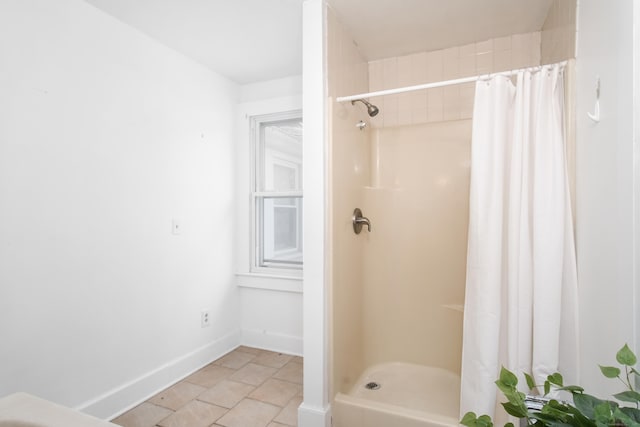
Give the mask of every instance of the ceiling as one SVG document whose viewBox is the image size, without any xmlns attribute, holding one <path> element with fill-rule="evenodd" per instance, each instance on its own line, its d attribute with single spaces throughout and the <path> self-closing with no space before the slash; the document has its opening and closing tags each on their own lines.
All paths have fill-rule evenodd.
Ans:
<svg viewBox="0 0 640 427">
<path fill-rule="evenodd" d="M 430 51 L 482 41 L 494 38 L 540 30 L 553 0 L 328 0 L 342 24 L 348 28 L 361 51 L 368 60 L 372 60 L 424 51 Z"/>
<path fill-rule="evenodd" d="M 302 74 L 302 0 L 84 0 L 96 7 L 240 84 L 244 84 Z M 514 34 L 540 30 L 552 0 L 328 0 L 339 19 L 349 30 L 365 57 L 370 60 L 444 48 Z"/>
<path fill-rule="evenodd" d="M 238 83 L 244 84 L 302 74 L 302 0 L 84 0 L 120 20 L 138 29 L 162 43 L 186 55 Z"/>
</svg>

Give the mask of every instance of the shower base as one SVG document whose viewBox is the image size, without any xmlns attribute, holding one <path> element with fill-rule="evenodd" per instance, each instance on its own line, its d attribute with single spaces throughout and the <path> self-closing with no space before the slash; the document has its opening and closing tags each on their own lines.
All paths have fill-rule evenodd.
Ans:
<svg viewBox="0 0 640 427">
<path fill-rule="evenodd" d="M 459 401 L 460 379 L 459 375 L 440 368 L 396 362 L 372 366 L 363 373 L 349 393 L 337 393 L 333 403 L 333 417 L 334 427 L 444 427 L 457 426 L 459 418 Z"/>
</svg>

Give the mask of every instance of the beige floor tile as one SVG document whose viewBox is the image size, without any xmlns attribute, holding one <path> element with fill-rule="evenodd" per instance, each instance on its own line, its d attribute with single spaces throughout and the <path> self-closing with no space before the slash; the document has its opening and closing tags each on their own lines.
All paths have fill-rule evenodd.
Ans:
<svg viewBox="0 0 640 427">
<path fill-rule="evenodd" d="M 112 423 L 125 427 L 154 427 L 158 422 L 172 414 L 174 412 L 169 409 L 152 404 L 153 403 L 144 402 L 127 412 L 112 420 Z"/>
<path fill-rule="evenodd" d="M 297 422 L 297 409 L 302 399 L 302 357 L 241 346 L 180 382 L 159 393 L 148 401 L 113 420 L 114 423 L 125 427 L 223 427 L 285 427 L 295 426 Z"/>
<path fill-rule="evenodd" d="M 215 361 L 213 365 L 219 365 L 227 368 L 236 369 L 240 369 L 257 356 L 255 354 L 251 354 L 237 349 Z"/>
<path fill-rule="evenodd" d="M 173 414 L 157 424 L 162 427 L 208 427 L 224 415 L 227 411 L 227 409 L 196 400 L 184 406 Z"/>
<path fill-rule="evenodd" d="M 303 382 L 303 365 L 299 363 L 293 362 L 289 362 L 283 367 L 275 374 L 274 373 L 273 378 L 279 379 L 295 383 L 302 384 Z"/>
<path fill-rule="evenodd" d="M 295 396 L 299 393 L 302 387 L 300 385 L 289 382 L 271 378 L 266 380 L 263 384 L 247 396 L 253 399 L 283 407 Z"/>
<path fill-rule="evenodd" d="M 266 427 L 280 411 L 279 407 L 250 399 L 244 399 L 235 407 L 220 419 L 216 423 L 226 427 Z"/>
<path fill-rule="evenodd" d="M 264 350 L 262 350 L 255 348 L 244 346 L 239 346 L 236 350 L 251 354 L 257 355 L 261 353 Z"/>
<path fill-rule="evenodd" d="M 185 381 L 202 386 L 206 388 L 210 388 L 214 386 L 220 381 L 229 377 L 237 371 L 230 368 L 214 365 L 209 365 L 186 378 Z"/>
<path fill-rule="evenodd" d="M 177 410 L 207 390 L 207 388 L 184 381 L 182 381 L 172 386 L 148 400 L 150 402 L 173 410 Z"/>
<path fill-rule="evenodd" d="M 297 426 L 298 412 L 298 408 L 302 402 L 302 397 L 297 396 L 292 399 L 289 402 L 276 417 L 273 421 L 289 426 Z"/>
<path fill-rule="evenodd" d="M 227 408 L 232 408 L 250 393 L 255 390 L 254 386 L 238 382 L 226 380 L 222 380 L 216 385 L 199 396 L 199 400 L 203 401 Z"/>
<path fill-rule="evenodd" d="M 293 356 L 288 355 L 269 351 L 263 351 L 255 357 L 251 362 L 253 363 L 275 368 L 282 368 L 286 364 L 293 359 Z"/>
<path fill-rule="evenodd" d="M 277 369 L 255 364 L 249 363 L 229 377 L 229 379 L 256 386 L 261 384 L 278 371 Z"/>
</svg>

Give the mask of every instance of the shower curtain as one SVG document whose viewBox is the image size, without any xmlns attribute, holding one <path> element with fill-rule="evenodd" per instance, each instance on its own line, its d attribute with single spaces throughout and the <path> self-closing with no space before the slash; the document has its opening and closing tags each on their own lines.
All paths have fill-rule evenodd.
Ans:
<svg viewBox="0 0 640 427">
<path fill-rule="evenodd" d="M 557 64 L 518 73 L 515 85 L 509 77 L 499 76 L 477 82 L 473 117 L 469 233 L 464 323 L 460 411 L 462 415 L 468 411 L 494 416 L 494 421 L 505 420 L 507 415 L 498 403 L 506 401 L 494 384 L 502 365 L 517 374 L 521 391 L 528 392 L 522 373 L 531 373 L 538 384 L 542 384 L 548 375 L 560 371 L 565 376 L 565 384 L 577 381 L 577 284 L 574 242 L 563 125 L 563 66 Z"/>
</svg>

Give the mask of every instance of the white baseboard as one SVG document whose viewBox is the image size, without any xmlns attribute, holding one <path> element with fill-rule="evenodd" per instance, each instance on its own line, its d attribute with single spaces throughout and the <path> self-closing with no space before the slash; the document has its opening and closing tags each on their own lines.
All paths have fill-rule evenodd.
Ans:
<svg viewBox="0 0 640 427">
<path fill-rule="evenodd" d="M 102 419 L 109 420 L 125 412 L 171 385 L 175 383 L 234 349 L 240 345 L 241 332 L 237 330 L 226 335 L 181 357 L 167 363 L 150 372 L 149 372 L 130 382 L 111 390 L 96 398 L 82 404 L 74 409 Z"/>
<path fill-rule="evenodd" d="M 331 427 L 331 412 L 329 408 L 314 407 L 307 405 L 303 402 L 301 406 L 298 409 L 298 427 Z"/>
<path fill-rule="evenodd" d="M 241 333 L 242 336 L 241 341 L 242 345 L 264 349 L 283 353 L 302 356 L 303 351 L 302 337 L 275 333 L 267 331 L 251 329 L 243 329 Z"/>
</svg>

